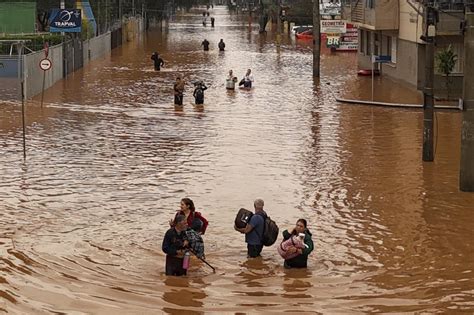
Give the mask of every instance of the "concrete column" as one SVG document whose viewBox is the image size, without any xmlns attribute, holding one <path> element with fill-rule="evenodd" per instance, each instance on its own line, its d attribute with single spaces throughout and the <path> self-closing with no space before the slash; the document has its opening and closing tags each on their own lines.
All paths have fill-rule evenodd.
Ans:
<svg viewBox="0 0 474 315">
<path fill-rule="evenodd" d="M 434 100 L 433 92 L 434 74 L 434 38 L 433 34 L 430 34 L 429 27 L 435 25 L 434 16 L 434 9 L 429 6 L 425 6 L 425 39 L 426 43 L 425 48 L 425 81 L 423 93 L 424 97 L 423 141 L 422 160 L 430 162 L 434 160 L 433 137 Z"/>
<path fill-rule="evenodd" d="M 464 47 L 465 57 L 463 92 L 463 103 L 464 105 L 462 123 L 461 142 L 460 180 L 460 190 L 463 191 L 474 192 L 474 80 L 472 79 L 474 76 L 474 12 L 468 12 L 467 9 L 465 19 L 466 23 L 466 27 L 464 35 Z"/>
<path fill-rule="evenodd" d="M 313 0 L 313 77 L 320 77 L 320 13 L 319 0 Z"/>
</svg>

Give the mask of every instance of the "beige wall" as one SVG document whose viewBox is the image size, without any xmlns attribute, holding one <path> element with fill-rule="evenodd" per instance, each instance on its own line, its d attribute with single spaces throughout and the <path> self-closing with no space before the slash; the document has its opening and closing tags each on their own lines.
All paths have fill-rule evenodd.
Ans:
<svg viewBox="0 0 474 315">
<path fill-rule="evenodd" d="M 400 13 L 399 34 L 399 38 L 408 41 L 421 43 L 419 38 L 423 32 L 423 17 L 416 12 L 407 2 L 406 0 L 400 0 Z M 414 4 L 417 5 L 422 11 L 422 6 L 419 4 Z"/>
<path fill-rule="evenodd" d="M 399 0 L 386 0 L 384 1 L 376 1 L 376 26 L 378 30 L 391 30 L 398 29 L 399 25 L 399 12 L 398 8 L 399 4 Z"/>
</svg>

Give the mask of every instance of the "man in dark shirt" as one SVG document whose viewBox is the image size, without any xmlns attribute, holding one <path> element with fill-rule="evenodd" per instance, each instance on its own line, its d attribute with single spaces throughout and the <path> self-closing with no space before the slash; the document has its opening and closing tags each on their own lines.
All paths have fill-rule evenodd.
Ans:
<svg viewBox="0 0 474 315">
<path fill-rule="evenodd" d="M 247 243 L 248 255 L 249 258 L 254 258 L 259 256 L 263 248 L 263 243 L 262 239 L 264 230 L 265 217 L 267 216 L 266 212 L 263 210 L 264 202 L 262 199 L 256 199 L 254 202 L 255 215 L 252 216 L 250 220 L 244 228 L 238 228 L 235 226 L 233 228 L 241 233 L 245 234 L 245 242 Z"/>
<path fill-rule="evenodd" d="M 220 42 L 218 44 L 219 51 L 224 51 L 225 49 L 225 42 L 224 44 L 223 39 L 220 39 Z"/>
<path fill-rule="evenodd" d="M 167 254 L 166 257 L 166 263 L 165 270 L 167 275 L 179 276 L 186 275 L 187 270 L 183 268 L 183 260 L 185 249 L 189 244 L 187 240 L 185 240 L 185 231 L 187 228 L 187 223 L 186 219 L 184 215 L 178 215 L 175 220 L 175 225 L 167 231 L 164 237 L 162 247 L 163 252 Z"/>
<path fill-rule="evenodd" d="M 201 45 L 203 46 L 204 50 L 204 51 L 208 51 L 209 49 L 209 43 L 210 45 L 209 41 L 206 40 L 208 39 L 204 39 L 204 40 Z"/>
<path fill-rule="evenodd" d="M 154 68 L 156 71 L 160 71 L 161 67 L 164 66 L 164 62 L 162 58 L 159 56 L 158 52 L 154 52 L 151 57 L 151 58 L 154 62 Z"/>
</svg>

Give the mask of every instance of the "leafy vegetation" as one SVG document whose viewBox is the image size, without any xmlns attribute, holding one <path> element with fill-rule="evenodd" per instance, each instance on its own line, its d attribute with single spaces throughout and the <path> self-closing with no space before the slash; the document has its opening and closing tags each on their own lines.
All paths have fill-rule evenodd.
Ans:
<svg viewBox="0 0 474 315">
<path fill-rule="evenodd" d="M 439 72 L 445 75 L 445 80 L 446 78 L 445 84 L 447 91 L 447 95 L 448 101 L 450 96 L 450 89 L 451 81 L 449 76 L 453 71 L 457 61 L 458 57 L 454 52 L 450 44 L 448 47 L 438 52 L 435 57 L 436 61 L 436 66 Z"/>
</svg>

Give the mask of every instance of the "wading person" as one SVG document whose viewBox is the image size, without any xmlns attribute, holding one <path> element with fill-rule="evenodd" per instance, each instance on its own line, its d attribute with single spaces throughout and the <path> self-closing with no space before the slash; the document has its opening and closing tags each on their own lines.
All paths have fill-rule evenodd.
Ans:
<svg viewBox="0 0 474 315">
<path fill-rule="evenodd" d="M 237 77 L 235 77 L 232 70 L 229 70 L 228 76 L 226 78 L 226 89 L 229 90 L 234 90 L 235 88 L 235 84 L 237 81 Z"/>
<path fill-rule="evenodd" d="M 160 71 L 161 67 L 164 66 L 164 62 L 162 58 L 159 56 L 158 52 L 154 52 L 151 57 L 151 61 L 152 59 L 154 62 L 154 67 L 155 71 Z"/>
<path fill-rule="evenodd" d="M 166 233 L 163 240 L 162 249 L 165 254 L 166 252 L 166 262 L 165 269 L 166 275 L 178 276 L 182 276 L 187 274 L 187 270 L 183 268 L 183 262 L 186 250 L 189 244 L 186 238 L 185 232 L 187 228 L 187 223 L 186 219 L 184 215 L 177 215 L 174 221 L 174 226 L 169 229 Z"/>
<path fill-rule="evenodd" d="M 252 88 L 252 84 L 254 81 L 253 75 L 251 73 L 251 69 L 248 69 L 245 75 L 241 81 L 239 82 L 239 86 L 242 85 L 245 87 L 243 88 Z"/>
<path fill-rule="evenodd" d="M 205 84 L 201 81 L 200 81 L 196 83 L 194 93 L 193 91 L 193 95 L 195 98 L 195 104 L 198 105 L 204 104 L 204 92 L 207 88 Z"/>
<path fill-rule="evenodd" d="M 214 17 L 211 17 L 210 22 L 211 20 L 211 27 L 214 27 L 215 19 Z"/>
<path fill-rule="evenodd" d="M 180 210 L 176 214 L 174 220 L 170 220 L 170 226 L 173 227 L 174 223 L 179 215 L 183 215 L 185 218 L 189 227 L 200 234 L 204 234 L 206 230 L 208 225 L 208 221 L 204 218 L 200 212 L 195 211 L 195 206 L 193 201 L 189 198 L 182 198 L 180 205 Z"/>
<path fill-rule="evenodd" d="M 225 42 L 224 44 L 223 39 L 220 39 L 220 40 L 218 44 L 219 51 L 224 51 L 225 49 Z"/>
<path fill-rule="evenodd" d="M 209 41 L 206 40 L 208 39 L 204 39 L 204 40 L 201 44 L 202 47 L 203 45 L 203 50 L 205 51 L 209 51 L 209 45 L 210 45 Z"/>
<path fill-rule="evenodd" d="M 176 79 L 176 80 L 173 87 L 174 91 L 174 104 L 177 105 L 182 106 L 183 104 L 184 90 L 185 82 L 179 75 Z"/>
<path fill-rule="evenodd" d="M 248 257 L 253 258 L 260 256 L 261 252 L 263 248 L 263 241 L 262 239 L 264 231 L 264 225 L 265 219 L 267 215 L 263 208 L 264 206 L 264 201 L 261 199 L 255 199 L 254 204 L 255 214 L 251 217 L 249 221 L 244 228 L 237 228 L 234 224 L 234 229 L 239 232 L 245 234 L 245 242 L 247 243 Z"/>
<path fill-rule="evenodd" d="M 297 254 L 296 257 L 290 259 L 284 260 L 284 268 L 307 268 L 307 263 L 308 255 L 313 251 L 314 247 L 312 239 L 312 235 L 307 226 L 307 221 L 304 219 L 299 219 L 296 223 L 295 227 L 287 230 L 283 231 L 283 242 L 289 239 L 294 236 L 297 236 L 304 233 L 304 237 L 303 241 L 304 245 L 301 249 L 296 246 L 290 246 L 287 250 L 288 253 L 292 253 Z"/>
</svg>

